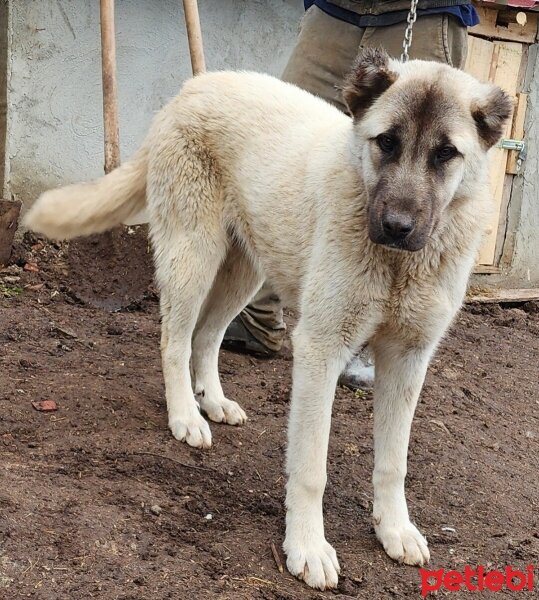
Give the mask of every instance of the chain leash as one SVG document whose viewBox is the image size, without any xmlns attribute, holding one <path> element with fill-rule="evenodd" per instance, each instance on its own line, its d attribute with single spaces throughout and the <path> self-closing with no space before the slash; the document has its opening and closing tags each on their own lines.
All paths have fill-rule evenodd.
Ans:
<svg viewBox="0 0 539 600">
<path fill-rule="evenodd" d="M 416 21 L 417 17 L 417 10 L 418 0 L 411 0 L 410 10 L 407 17 L 407 26 L 405 32 L 403 44 L 403 51 L 400 58 L 401 62 L 406 63 L 409 59 L 409 50 L 411 46 L 412 42 L 413 32 L 413 26 Z"/>
</svg>

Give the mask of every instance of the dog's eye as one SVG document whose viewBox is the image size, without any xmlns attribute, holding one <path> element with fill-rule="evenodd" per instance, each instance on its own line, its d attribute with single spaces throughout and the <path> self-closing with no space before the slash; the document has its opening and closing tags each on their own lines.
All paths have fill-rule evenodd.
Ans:
<svg viewBox="0 0 539 600">
<path fill-rule="evenodd" d="M 439 162 L 445 162 L 455 157 L 458 153 L 457 149 L 453 146 L 447 145 L 440 148 L 436 151 L 436 160 Z"/>
<path fill-rule="evenodd" d="M 382 151 L 386 153 L 390 153 L 394 152 L 397 147 L 398 143 L 397 139 L 389 135 L 385 134 L 381 134 L 376 137 L 376 141 L 379 147 Z"/>
</svg>

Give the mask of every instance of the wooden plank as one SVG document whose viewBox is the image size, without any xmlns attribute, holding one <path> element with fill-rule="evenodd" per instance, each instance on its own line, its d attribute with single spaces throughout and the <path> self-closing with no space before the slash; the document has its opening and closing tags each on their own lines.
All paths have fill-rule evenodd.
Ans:
<svg viewBox="0 0 539 600">
<path fill-rule="evenodd" d="M 517 96 L 517 102 L 513 118 L 511 134 L 511 139 L 524 140 L 525 135 L 524 126 L 526 112 L 528 95 L 524 93 L 519 93 Z M 508 159 L 506 172 L 510 174 L 517 174 L 517 168 L 518 152 L 510 150 Z"/>
<path fill-rule="evenodd" d="M 487 234 L 480 251 L 478 264 L 489 265 L 494 264 L 499 225 L 501 218 L 500 212 L 502 207 L 505 176 L 508 152 L 499 148 L 493 148 L 491 152 L 490 182 L 494 205 L 493 218 L 487 229 Z M 512 96 L 516 96 L 521 61 L 523 48 L 522 44 L 510 42 L 494 42 L 493 58 L 491 66 L 489 80 L 501 87 Z M 509 120 L 502 137 L 510 137 L 512 124 Z"/>
<path fill-rule="evenodd" d="M 473 35 L 488 37 L 493 37 L 496 29 L 496 20 L 498 11 L 495 9 L 487 7 L 475 5 L 476 10 L 480 19 L 480 23 L 477 25 L 468 29 L 468 32 Z"/>
<path fill-rule="evenodd" d="M 475 292 L 472 288 L 466 298 L 466 303 L 500 303 L 521 302 L 534 301 L 539 300 L 539 288 L 531 289 L 485 289 Z"/>
<path fill-rule="evenodd" d="M 475 6 L 480 16 L 480 23 L 469 29 L 469 32 L 474 35 L 496 40 L 511 41 L 530 44 L 534 43 L 537 34 L 538 24 L 538 15 L 531 12 L 527 12 L 512 10 L 498 10 L 481 6 Z"/>
<path fill-rule="evenodd" d="M 480 81 L 487 82 L 489 78 L 491 67 L 494 48 L 494 43 L 487 40 L 469 35 L 468 38 L 468 49 L 467 58 L 464 70 L 475 77 Z"/>
<path fill-rule="evenodd" d="M 486 265 L 476 265 L 473 271 L 474 274 L 501 274 L 501 271 L 502 272 L 500 268 L 496 266 Z"/>
<path fill-rule="evenodd" d="M 21 203 L 17 201 L 0 200 L 0 265 L 6 265 L 10 259 L 13 240 L 17 227 L 18 218 L 20 213 Z"/>
</svg>

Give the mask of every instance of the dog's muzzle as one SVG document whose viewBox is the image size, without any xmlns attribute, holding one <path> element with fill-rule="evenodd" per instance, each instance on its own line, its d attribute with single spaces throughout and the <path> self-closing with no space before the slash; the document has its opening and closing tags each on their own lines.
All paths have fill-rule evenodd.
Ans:
<svg viewBox="0 0 539 600">
<path fill-rule="evenodd" d="M 371 219 L 369 223 L 369 236 L 372 242 L 389 247 L 394 249 L 408 251 L 417 251 L 423 248 L 426 242 L 427 236 L 422 235 L 414 216 L 409 213 L 386 209 L 378 218 Z"/>
<path fill-rule="evenodd" d="M 392 211 L 387 211 L 382 216 L 381 223 L 381 227 L 388 244 L 393 244 L 400 245 L 410 236 L 415 228 L 415 220 L 411 215 Z"/>
</svg>

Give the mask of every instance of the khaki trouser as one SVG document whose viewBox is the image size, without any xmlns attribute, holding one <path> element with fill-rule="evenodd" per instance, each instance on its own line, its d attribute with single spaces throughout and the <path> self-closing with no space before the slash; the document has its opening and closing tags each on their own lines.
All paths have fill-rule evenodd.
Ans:
<svg viewBox="0 0 539 600">
<path fill-rule="evenodd" d="M 298 40 L 281 78 L 321 97 L 345 111 L 339 88 L 345 76 L 349 71 L 358 53 L 365 47 L 383 47 L 392 57 L 400 58 L 406 23 L 374 28 L 360 28 L 327 15 L 316 6 L 311 6 L 302 19 Z M 462 69 L 465 62 L 467 50 L 467 30 L 453 17 L 441 14 L 418 17 L 413 29 L 413 41 L 409 54 L 411 58 L 440 61 Z M 278 297 L 273 291 L 267 281 L 252 301 L 239 316 L 251 333 L 261 342 L 272 350 L 280 350 L 286 329 L 283 319 L 282 306 Z"/>
</svg>

